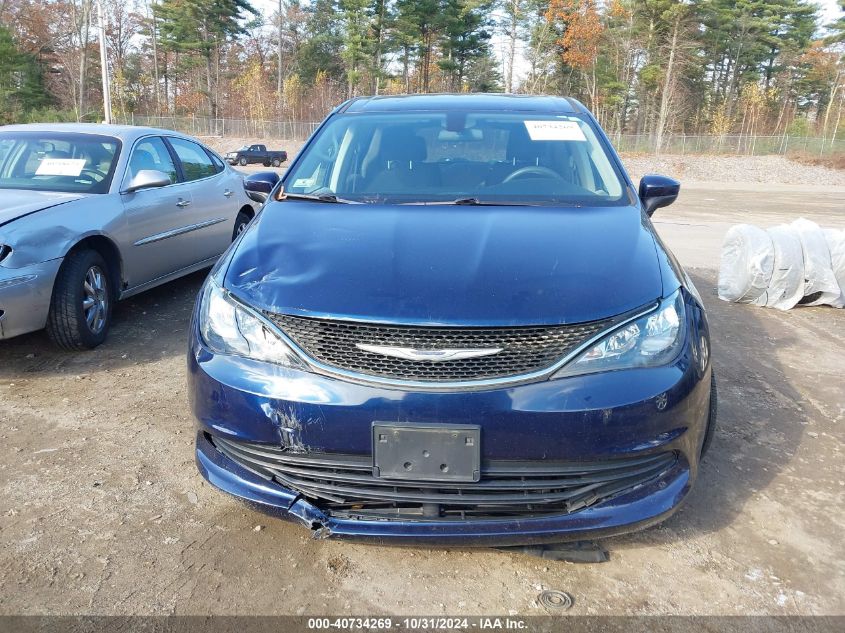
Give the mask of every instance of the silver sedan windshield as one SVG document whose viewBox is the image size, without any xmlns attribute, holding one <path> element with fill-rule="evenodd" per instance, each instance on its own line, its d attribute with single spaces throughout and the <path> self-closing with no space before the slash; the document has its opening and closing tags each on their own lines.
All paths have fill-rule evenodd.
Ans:
<svg viewBox="0 0 845 633">
<path fill-rule="evenodd" d="M 87 134 L 47 132 L 0 132 L 0 189 L 16 189 L 78 193 L 107 193 L 112 179 L 121 144 L 115 137 Z"/>
</svg>

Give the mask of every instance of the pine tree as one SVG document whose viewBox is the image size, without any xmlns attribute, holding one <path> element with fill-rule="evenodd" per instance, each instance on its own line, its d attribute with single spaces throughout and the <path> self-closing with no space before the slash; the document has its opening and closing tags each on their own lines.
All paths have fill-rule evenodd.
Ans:
<svg viewBox="0 0 845 633">
<path fill-rule="evenodd" d="M 242 23 L 246 13 L 259 14 L 247 0 L 162 0 L 161 4 L 155 6 L 155 12 L 159 22 L 162 46 L 170 50 L 200 56 L 205 63 L 206 91 L 210 116 L 216 118 L 218 114 L 218 103 L 217 94 L 221 48 L 227 39 L 246 33 Z"/>
<path fill-rule="evenodd" d="M 43 84 L 42 70 L 36 57 L 28 53 L 20 51 L 9 29 L 0 24 L 0 124 L 10 123 L 28 115 L 35 109 L 45 107 L 50 104 L 51 100 Z"/>
</svg>

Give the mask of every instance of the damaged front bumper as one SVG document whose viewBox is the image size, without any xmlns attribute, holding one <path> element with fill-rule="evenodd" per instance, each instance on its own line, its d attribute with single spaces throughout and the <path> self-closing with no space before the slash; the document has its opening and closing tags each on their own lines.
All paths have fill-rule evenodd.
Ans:
<svg viewBox="0 0 845 633">
<path fill-rule="evenodd" d="M 41 329 L 45 327 L 55 279 L 63 259 L 59 258 L 20 268 L 7 268 L 0 265 L 0 339 L 5 339 Z"/>
<path fill-rule="evenodd" d="M 689 490 L 690 474 L 688 464 L 681 460 L 659 478 L 643 486 L 598 505 L 567 515 L 501 520 L 429 521 L 366 521 L 335 518 L 327 514 L 297 493 L 264 479 L 233 461 L 216 449 L 203 431 L 197 435 L 196 461 L 201 474 L 213 485 L 247 502 L 257 510 L 278 518 L 301 523 L 311 530 L 315 538 L 334 538 L 382 544 L 449 546 L 500 546 L 551 543 L 607 537 L 642 529 L 666 519 L 677 509 Z"/>
<path fill-rule="evenodd" d="M 379 543 L 436 545 L 495 546 L 548 543 L 603 537 L 638 530 L 661 521 L 673 513 L 688 495 L 698 470 L 698 458 L 706 427 L 710 385 L 710 367 L 700 367 L 690 346 L 669 366 L 543 381 L 488 391 L 437 393 L 401 390 L 349 382 L 240 357 L 214 355 L 203 344 L 194 324 L 188 356 L 189 396 L 198 427 L 195 457 L 201 474 L 214 486 L 244 500 L 265 513 L 304 524 L 319 538 L 343 538 Z M 227 455 L 213 442 L 247 443 L 302 456 L 351 455 L 363 459 L 372 453 L 372 423 L 381 421 L 480 426 L 482 457 L 487 463 L 515 460 L 534 463 L 620 460 L 671 453 L 678 457 L 660 474 L 575 511 L 515 516 L 467 516 L 463 518 L 360 517 L 337 511 L 331 505 Z"/>
</svg>

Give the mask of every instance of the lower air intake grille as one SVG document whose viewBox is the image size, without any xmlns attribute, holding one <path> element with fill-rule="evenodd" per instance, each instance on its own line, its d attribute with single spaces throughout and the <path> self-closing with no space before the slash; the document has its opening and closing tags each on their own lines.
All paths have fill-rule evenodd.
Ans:
<svg viewBox="0 0 845 633">
<path fill-rule="evenodd" d="M 611 326 L 615 318 L 572 325 L 500 328 L 400 326 L 300 317 L 270 313 L 268 317 L 311 357 L 326 365 L 360 374 L 397 380 L 432 382 L 462 382 L 519 376 L 548 368 L 599 332 Z M 357 344 L 388 346 L 425 350 L 460 349 L 502 349 L 498 353 L 481 357 L 442 361 L 412 360 L 391 357 L 360 349 Z"/>
<path fill-rule="evenodd" d="M 638 486 L 663 474 L 677 461 L 676 452 L 667 452 L 641 457 L 590 462 L 512 461 L 490 461 L 483 463 L 480 481 L 469 483 L 443 483 L 392 481 L 373 477 L 370 456 L 337 454 L 293 454 L 277 446 L 231 441 L 212 436 L 211 440 L 222 453 L 249 470 L 299 493 L 333 516 L 366 520 L 412 519 L 439 520 L 474 518 L 498 518 L 571 513 Z"/>
</svg>

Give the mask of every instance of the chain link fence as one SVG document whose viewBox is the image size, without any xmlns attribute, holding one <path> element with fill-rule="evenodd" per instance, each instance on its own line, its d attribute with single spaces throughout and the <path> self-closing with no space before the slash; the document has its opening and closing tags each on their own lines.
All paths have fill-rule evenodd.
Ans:
<svg viewBox="0 0 845 633">
<path fill-rule="evenodd" d="M 802 153 L 822 156 L 845 153 L 845 139 L 833 139 L 788 135 L 726 135 L 722 136 L 671 134 L 663 136 L 661 154 L 684 155 L 784 155 L 790 153 Z M 190 116 L 140 116 L 132 115 L 121 119 L 120 123 L 169 129 L 199 137 L 224 137 L 260 140 L 265 139 L 305 140 L 318 127 L 320 121 L 260 120 L 198 117 Z M 655 153 L 657 136 L 650 134 L 615 134 L 610 136 L 619 153 Z"/>
<path fill-rule="evenodd" d="M 307 139 L 321 122 L 280 120 L 260 120 L 179 116 L 147 116 L 131 115 L 127 117 L 116 117 L 118 123 L 167 129 L 198 137 L 214 137 L 247 138 L 259 141 L 264 138 L 300 140 Z"/>
<path fill-rule="evenodd" d="M 682 135 L 674 134 L 664 136 L 660 153 L 677 155 L 696 154 L 719 155 L 784 155 L 790 153 L 804 153 L 822 156 L 845 153 L 845 139 L 829 139 L 814 137 L 782 135 L 772 136 L 757 135 L 753 136 L 745 135 Z M 657 144 L 655 135 L 620 134 L 611 136 L 615 146 L 620 153 L 655 153 Z"/>
</svg>

